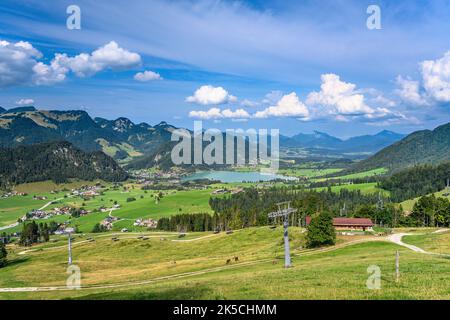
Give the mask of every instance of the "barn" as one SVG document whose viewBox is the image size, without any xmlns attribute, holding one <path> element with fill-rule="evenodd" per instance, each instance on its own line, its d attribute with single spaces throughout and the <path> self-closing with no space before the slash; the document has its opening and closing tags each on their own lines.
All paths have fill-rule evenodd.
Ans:
<svg viewBox="0 0 450 320">
<path fill-rule="evenodd" d="M 371 230 L 374 225 L 371 219 L 365 218 L 348 218 L 336 217 L 338 218 L 333 218 L 333 226 L 338 230 L 361 230 L 365 231 L 367 230 Z M 311 217 L 307 215 L 306 219 L 306 223 L 307 227 L 309 225 L 311 221 Z"/>
</svg>

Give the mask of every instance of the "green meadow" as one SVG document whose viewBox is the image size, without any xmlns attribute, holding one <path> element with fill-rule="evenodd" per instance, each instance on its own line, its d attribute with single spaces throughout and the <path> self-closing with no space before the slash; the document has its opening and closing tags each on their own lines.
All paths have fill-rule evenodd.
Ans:
<svg viewBox="0 0 450 320">
<path fill-rule="evenodd" d="M 51 200 L 33 200 L 33 195 L 29 195 L 25 196 L 16 196 L 4 199 L 0 199 L 0 227 L 3 226 L 9 225 L 16 222 L 18 218 L 22 217 L 25 213 L 33 209 L 37 209 L 45 205 L 45 204 Z"/>
<path fill-rule="evenodd" d="M 390 193 L 387 191 L 377 187 L 377 183 L 362 183 L 360 184 L 344 184 L 335 186 L 331 186 L 331 191 L 336 193 L 341 191 L 339 190 L 344 189 L 346 189 L 351 191 L 354 190 L 360 190 L 362 194 L 377 193 L 381 192 L 385 195 L 387 195 Z M 329 188 L 325 187 L 320 187 L 318 188 L 314 188 L 314 190 L 319 191 L 327 190 Z"/>
<path fill-rule="evenodd" d="M 447 229 L 447 232 L 439 233 L 430 233 L 410 235 L 404 237 L 403 240 L 405 242 L 419 247 L 427 251 L 440 254 L 448 254 L 450 259 L 450 233 Z"/>
<path fill-rule="evenodd" d="M 48 200 L 33 200 L 33 195 L 11 197 L 6 199 L 0 199 L 0 227 L 9 225 L 33 209 L 37 209 L 52 201 L 52 203 L 44 209 L 49 210 L 59 207 L 67 206 L 83 208 L 92 212 L 88 215 L 77 218 L 72 218 L 68 216 L 57 216 L 44 220 L 38 220 L 38 222 L 48 222 L 53 220 L 59 222 L 70 221 L 72 226 L 77 226 L 81 232 L 90 232 L 96 223 L 101 221 L 108 216 L 109 212 L 99 212 L 100 207 L 111 208 L 116 204 L 120 205 L 119 209 L 113 210 L 112 215 L 123 220 L 114 225 L 114 229 L 129 228 L 133 229 L 133 222 L 139 218 L 151 218 L 156 219 L 180 213 L 211 213 L 208 201 L 214 189 L 180 191 L 174 190 L 161 190 L 162 196 L 157 202 L 156 197 L 160 192 L 150 190 L 146 191 L 141 190 L 140 186 L 129 184 L 126 191 L 121 188 L 116 190 L 109 186 L 103 194 L 90 198 L 83 199 L 82 197 L 67 196 L 65 192 L 61 191 L 53 194 L 49 192 L 37 193 L 41 196 L 47 196 Z M 21 226 L 6 230 L 10 232 L 19 231 Z M 136 200 L 129 201 L 132 198 Z"/>
<path fill-rule="evenodd" d="M 306 178 L 311 178 L 322 177 L 326 175 L 331 174 L 337 173 L 343 170 L 344 169 L 334 168 L 325 169 L 305 168 L 293 168 L 291 169 L 281 169 L 280 168 L 279 173 L 286 176 L 290 176 Z"/>
<path fill-rule="evenodd" d="M 0 299 L 59 299 L 63 298 L 102 299 L 450 299 L 448 283 L 448 271 L 450 267 L 450 259 L 444 257 L 417 253 L 380 238 L 361 236 L 341 238 L 335 247 L 312 250 L 304 250 L 304 233 L 298 228 L 291 228 L 290 236 L 293 267 L 287 270 L 283 266 L 283 254 L 282 231 L 280 227 L 274 230 L 265 227 L 240 230 L 231 235 L 203 233 L 191 235 L 187 240 L 180 240 L 174 234 L 148 233 L 149 240 L 138 240 L 134 234 L 120 235 L 121 240 L 114 242 L 106 235 L 97 236 L 94 242 L 82 242 L 83 238 L 76 239 L 73 251 L 74 263 L 80 267 L 83 290 L 0 293 Z M 12 248 L 11 264 L 0 270 L 0 287 L 65 286 L 67 247 L 47 244 L 45 248 L 34 247 L 36 251 L 20 254 L 21 248 Z M 379 266 L 381 273 L 381 287 L 377 290 L 368 289 L 366 283 L 371 274 L 367 270 L 369 266 Z M 395 254 L 398 249 L 400 253 L 400 282 L 395 282 Z M 96 287 L 109 284 L 108 288 Z"/>
<path fill-rule="evenodd" d="M 359 179 L 376 176 L 378 175 L 382 175 L 388 172 L 388 170 L 384 168 L 379 168 L 375 169 L 359 172 L 348 174 L 338 175 L 340 174 L 333 175 L 333 177 L 326 177 L 313 178 L 312 181 L 321 182 L 321 181 L 334 180 L 348 180 Z M 335 172 L 333 172 L 328 173 L 331 174 Z M 338 172 L 342 171 L 341 169 L 340 171 L 336 171 Z"/>
<path fill-rule="evenodd" d="M 13 189 L 14 191 L 27 193 L 27 196 L 16 196 L 0 199 L 0 227 L 9 225 L 16 222 L 28 212 L 32 210 L 38 209 L 50 202 L 62 198 L 57 204 L 48 206 L 47 208 L 52 208 L 60 206 L 65 202 L 64 195 L 70 190 L 85 185 L 93 185 L 100 181 L 93 182 L 91 181 L 72 181 L 68 183 L 58 184 L 51 181 L 43 181 L 18 185 Z M 34 200 L 33 195 L 47 197 L 47 200 Z M 57 193 L 52 193 L 53 190 Z"/>
<path fill-rule="evenodd" d="M 384 168 L 379 168 L 375 169 L 361 172 L 339 176 L 338 177 L 339 179 L 348 180 L 362 178 L 368 177 L 385 174 L 386 172 L 387 174 L 388 170 Z"/>
</svg>

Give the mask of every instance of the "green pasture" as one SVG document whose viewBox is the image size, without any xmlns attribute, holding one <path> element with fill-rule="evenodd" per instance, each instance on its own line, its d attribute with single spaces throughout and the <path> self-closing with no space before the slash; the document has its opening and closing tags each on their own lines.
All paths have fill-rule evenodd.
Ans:
<svg viewBox="0 0 450 320">
<path fill-rule="evenodd" d="M 336 193 L 340 192 L 341 189 L 346 189 L 350 191 L 359 190 L 364 194 L 377 193 L 381 192 L 385 195 L 387 195 L 390 193 L 387 191 L 377 187 L 377 183 L 363 183 L 361 184 L 345 184 L 334 186 L 331 187 L 331 191 Z M 319 191 L 327 190 L 329 188 L 325 187 L 320 187 L 318 188 L 314 188 L 314 190 Z"/>
<path fill-rule="evenodd" d="M 209 199 L 214 189 L 181 191 L 171 190 L 161 191 L 163 197 L 157 201 L 156 196 L 160 192 L 151 190 L 145 191 L 136 186 L 130 185 L 126 192 L 122 187 L 116 190 L 111 187 L 103 194 L 90 198 L 84 198 L 77 196 L 65 196 L 64 192 L 52 194 L 48 192 L 37 194 L 47 196 L 48 200 L 33 200 L 31 194 L 27 196 L 16 196 L 5 199 L 0 199 L 0 226 L 5 226 L 15 222 L 26 213 L 33 209 L 37 209 L 51 201 L 54 202 L 44 209 L 49 210 L 59 207 L 68 206 L 82 208 L 92 212 L 88 215 L 77 218 L 72 218 L 68 216 L 56 216 L 49 219 L 40 220 L 36 222 L 49 222 L 53 220 L 60 222 L 70 221 L 72 226 L 77 226 L 81 232 L 90 232 L 96 223 L 101 221 L 108 216 L 109 212 L 100 212 L 101 206 L 108 209 L 117 204 L 121 207 L 112 211 L 112 215 L 123 220 L 114 225 L 114 229 L 128 228 L 135 230 L 142 230 L 132 226 L 135 220 L 139 218 L 151 218 L 156 219 L 182 213 L 212 213 L 209 204 Z M 21 225 L 14 228 L 7 229 L 7 232 L 20 231 Z M 132 198 L 136 200 L 127 201 Z"/>
<path fill-rule="evenodd" d="M 123 284 L 120 288 L 100 288 L 64 291 L 13 293 L 0 293 L 0 299 L 57 299 L 68 298 L 91 299 L 192 299 L 342 299 L 450 299 L 448 284 L 448 271 L 450 267 L 450 259 L 444 257 L 417 253 L 382 239 L 375 241 L 366 236 L 356 236 L 351 239 L 340 239 L 338 246 L 322 249 L 304 250 L 304 235 L 299 228 L 292 228 L 290 233 L 293 268 L 283 269 L 283 252 L 282 229 L 251 228 L 237 231 L 230 235 L 205 233 L 197 234 L 187 241 L 180 240 L 172 234 L 157 234 L 145 241 L 126 237 L 132 235 L 120 235 L 121 240 L 114 242 L 107 236 L 96 236 L 95 241 L 82 243 L 74 246 L 74 261 L 81 269 L 82 285 Z M 63 246 L 19 255 L 20 248 L 12 247 L 11 262 L 6 268 L 0 269 L 0 287 L 50 286 L 65 285 L 67 249 Z M 381 287 L 375 290 L 367 288 L 367 281 L 371 275 L 369 267 L 377 266 L 381 273 Z M 395 256 L 398 249 L 400 253 L 400 282 L 395 282 Z"/>
<path fill-rule="evenodd" d="M 404 236 L 402 240 L 406 243 L 411 244 L 430 252 L 442 254 L 446 254 L 450 256 L 450 229 L 445 232 L 419 234 Z"/>
</svg>

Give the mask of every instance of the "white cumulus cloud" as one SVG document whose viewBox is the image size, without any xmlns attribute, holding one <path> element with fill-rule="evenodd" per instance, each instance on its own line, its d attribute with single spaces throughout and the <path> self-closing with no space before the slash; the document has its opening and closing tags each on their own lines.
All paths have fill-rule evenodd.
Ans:
<svg viewBox="0 0 450 320">
<path fill-rule="evenodd" d="M 246 110 L 242 109 L 238 109 L 234 111 L 233 111 L 229 109 L 226 109 L 222 111 L 222 114 L 224 118 L 239 119 L 245 119 L 250 117 L 250 115 Z"/>
<path fill-rule="evenodd" d="M 423 84 L 424 88 L 429 96 L 435 100 L 439 102 L 450 102 L 450 50 L 442 58 L 435 60 L 430 60 L 424 61 L 420 64 Z"/>
<path fill-rule="evenodd" d="M 65 80 L 70 71 L 74 72 L 77 76 L 82 77 L 90 76 L 102 71 L 109 69 L 114 70 L 127 70 L 141 65 L 141 58 L 139 54 L 131 52 L 120 47 L 117 43 L 113 41 L 99 48 L 91 53 L 82 53 L 73 57 L 69 57 L 66 53 L 57 53 L 49 64 L 39 61 L 43 56 L 41 52 L 35 48 L 28 42 L 20 41 L 16 43 L 0 40 L 0 87 L 4 87 L 27 84 L 42 85 L 49 85 L 60 82 Z"/>
<path fill-rule="evenodd" d="M 193 95 L 186 98 L 186 102 L 194 103 L 202 105 L 218 105 L 228 103 L 236 102 L 237 98 L 229 93 L 222 87 L 214 87 L 210 85 L 204 85 L 195 91 Z"/>
<path fill-rule="evenodd" d="M 115 70 L 127 70 L 138 66 L 142 63 L 140 55 L 122 48 L 114 41 L 112 41 L 94 51 L 90 54 L 86 53 L 82 53 L 76 56 L 70 58 L 67 54 L 57 55 L 55 58 L 58 62 L 60 66 L 68 68 L 78 76 L 81 77 L 91 76 L 97 73 L 108 69 Z"/>
<path fill-rule="evenodd" d="M 398 87 L 395 91 L 396 93 L 404 102 L 419 106 L 427 105 L 427 101 L 422 95 L 420 91 L 420 85 L 419 81 L 415 81 L 408 78 L 404 78 L 401 76 L 396 77 L 396 82 Z"/>
<path fill-rule="evenodd" d="M 284 117 L 290 117 L 307 118 L 309 115 L 309 111 L 307 107 L 300 101 L 296 93 L 292 92 L 291 94 L 285 95 L 273 106 L 271 106 L 261 111 L 256 112 L 254 115 L 255 118 Z"/>
<path fill-rule="evenodd" d="M 142 82 L 144 82 L 156 80 L 162 80 L 162 79 L 161 75 L 155 72 L 148 70 L 147 71 L 141 72 L 136 73 L 134 77 L 135 80 Z"/>
<path fill-rule="evenodd" d="M 42 54 L 29 43 L 21 41 L 16 43 L 11 43 L 7 41 L 0 41 L 0 87 L 6 87 L 25 84 L 30 82 L 33 72 L 33 68 L 36 64 L 38 59 L 42 58 Z"/>
<path fill-rule="evenodd" d="M 64 56 L 60 54 L 56 54 L 54 59 L 51 61 L 50 65 L 45 64 L 41 62 L 36 63 L 36 64 L 33 68 L 33 72 L 32 79 L 33 83 L 37 85 L 49 85 L 64 81 L 68 72 L 69 72 L 69 68 L 65 66 L 61 63 L 61 59 L 64 59 Z"/>
<path fill-rule="evenodd" d="M 335 74 L 325 74 L 321 76 L 322 83 L 320 92 L 312 92 L 307 96 L 306 104 L 312 106 L 317 105 L 325 108 L 323 111 L 328 114 L 357 115 L 373 113 L 375 111 L 364 102 L 364 95 L 356 91 L 356 85 L 354 84 L 341 81 L 339 76 Z"/>
</svg>

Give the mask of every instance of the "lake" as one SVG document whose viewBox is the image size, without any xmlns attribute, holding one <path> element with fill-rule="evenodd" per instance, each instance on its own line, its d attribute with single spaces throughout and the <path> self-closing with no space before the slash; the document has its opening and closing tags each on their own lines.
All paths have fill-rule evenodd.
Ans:
<svg viewBox="0 0 450 320">
<path fill-rule="evenodd" d="M 247 172 L 225 171 L 205 171 L 201 172 L 197 172 L 188 176 L 182 178 L 183 181 L 192 180 L 202 179 L 217 180 L 226 183 L 246 182 L 250 182 L 269 181 L 278 179 L 289 180 L 297 180 L 297 177 L 292 177 L 275 174 L 266 173 L 258 172 Z"/>
</svg>

